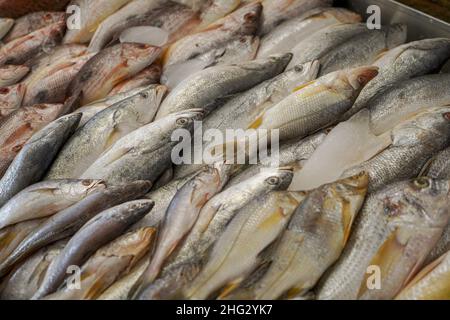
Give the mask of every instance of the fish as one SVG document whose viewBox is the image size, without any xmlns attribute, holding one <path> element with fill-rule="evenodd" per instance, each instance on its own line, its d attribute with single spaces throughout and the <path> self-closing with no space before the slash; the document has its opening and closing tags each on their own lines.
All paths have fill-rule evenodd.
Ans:
<svg viewBox="0 0 450 320">
<path fill-rule="evenodd" d="M 69 266 L 74 265 L 82 266 L 96 250 L 100 249 L 104 245 L 115 239 L 126 231 L 127 227 L 139 220 L 152 209 L 154 202 L 150 200 L 134 200 L 108 209 L 100 213 L 91 219 L 74 234 L 57 258 L 52 261 L 48 268 L 42 283 L 37 292 L 33 295 L 32 299 L 40 299 L 51 293 L 55 292 L 63 281 L 66 275 L 66 270 Z M 95 295 L 95 287 L 92 287 L 93 293 Z M 115 249 L 118 249 L 116 244 Z"/>
<path fill-rule="evenodd" d="M 196 275 L 201 271 L 201 263 L 194 261 L 177 266 L 171 273 L 157 279 L 144 289 L 139 295 L 137 299 L 140 300 L 170 300 L 179 299 L 182 297 L 181 288 L 185 287 L 194 280 Z"/>
<path fill-rule="evenodd" d="M 393 128 L 403 121 L 428 108 L 437 107 L 450 104 L 450 94 L 444 89 L 450 82 L 450 74 L 437 74 L 431 75 L 420 76 L 394 84 L 384 91 L 374 96 L 366 106 L 370 113 L 370 121 L 371 131 L 375 134 L 379 135 Z"/>
<path fill-rule="evenodd" d="M 25 82 L 27 87 L 25 95 L 22 102 L 23 105 L 32 105 L 42 103 L 63 103 L 65 100 L 67 88 L 71 82 L 76 76 L 81 69 L 89 60 L 93 55 L 88 54 L 70 59 L 62 59 L 57 63 L 50 65 L 46 70 L 42 70 L 41 75 L 45 77 L 36 77 L 31 80 L 30 78 Z"/>
<path fill-rule="evenodd" d="M 24 146 L 34 134 L 58 117 L 62 109 L 62 105 L 58 104 L 40 104 L 29 107 L 22 107 L 3 118 L 0 124 L 0 178 L 4 174 L 14 159 Z"/>
<path fill-rule="evenodd" d="M 370 104 L 370 100 L 380 91 L 383 91 L 391 85 L 419 76 L 425 75 L 438 69 L 446 60 L 450 58 L 450 40 L 445 38 L 435 38 L 416 41 L 405 44 L 391 50 L 383 55 L 373 63 L 379 67 L 379 75 L 364 88 L 352 108 L 342 118 L 347 119 L 360 110 Z"/>
<path fill-rule="evenodd" d="M 100 177 L 108 183 L 117 184 L 124 183 L 140 179 L 145 179 L 154 182 L 171 164 L 172 149 L 179 143 L 172 141 L 171 137 L 174 130 L 179 129 L 193 130 L 194 121 L 202 119 L 203 114 L 202 110 L 197 109 L 193 109 L 182 112 L 173 114 L 144 126 L 130 133 L 119 140 L 88 168 L 81 176 L 82 178 L 91 177 L 96 180 Z"/>
<path fill-rule="evenodd" d="M 230 223 L 214 245 L 203 269 L 191 284 L 182 292 L 187 297 L 194 300 L 205 299 L 224 286 L 219 298 L 240 284 L 247 275 L 251 273 L 259 264 L 259 254 L 277 238 L 285 227 L 296 208 L 300 205 L 306 195 L 301 192 L 276 191 L 267 194 L 254 200 L 240 211 Z"/>
<path fill-rule="evenodd" d="M 319 60 L 327 54 L 333 51 L 337 47 L 357 35 L 370 32 L 367 28 L 367 25 L 363 23 L 349 23 L 343 24 L 332 25 L 321 29 L 311 35 L 298 43 L 290 51 L 294 55 L 288 68 L 294 65 L 313 60 Z"/>
<path fill-rule="evenodd" d="M 39 53 L 25 63 L 25 65 L 32 69 L 30 73 L 25 80 L 29 80 L 30 78 L 34 78 L 36 74 L 40 74 L 41 72 L 46 70 L 48 66 L 58 62 L 63 59 L 69 59 L 78 57 L 87 54 L 87 46 L 80 44 L 60 44 L 55 47 L 49 48 L 51 50 L 46 50 Z"/>
<path fill-rule="evenodd" d="M 281 101 L 257 116 L 253 122 L 248 125 L 248 129 L 265 129 L 269 130 L 278 129 L 280 141 L 296 138 L 298 139 L 306 136 L 332 124 L 338 116 L 342 114 L 350 108 L 364 86 L 372 80 L 377 74 L 377 67 L 368 66 L 337 71 L 321 77 L 299 87 L 291 94 Z"/>
<path fill-rule="evenodd" d="M 320 74 L 323 75 L 335 71 L 347 68 L 368 65 L 372 64 L 378 56 L 386 51 L 405 43 L 407 36 L 407 27 L 403 24 L 396 24 L 389 26 L 384 26 L 380 29 L 370 30 L 356 35 L 338 46 L 320 58 L 321 66 Z M 366 43 L 366 46 L 361 45 L 361 43 Z"/>
<path fill-rule="evenodd" d="M 8 18 L 0 18 L 0 40 L 5 41 L 4 38 L 5 36 L 10 30 L 13 26 L 15 22 L 14 19 Z"/>
<path fill-rule="evenodd" d="M 14 85 L 0 88 L 0 120 L 1 120 L 12 113 L 20 107 L 25 94 L 26 86 L 21 83 L 19 83 Z"/>
<path fill-rule="evenodd" d="M 119 83 L 135 75 L 153 62 L 161 52 L 161 48 L 141 44 L 126 43 L 120 44 L 104 49 L 89 60 L 81 69 L 69 85 L 67 92 L 68 97 L 81 95 L 81 104 L 84 105 L 107 96 L 110 91 Z"/>
<path fill-rule="evenodd" d="M 150 259 L 147 255 L 140 259 L 140 261 L 130 270 L 128 274 L 124 275 L 121 279 L 118 280 L 103 292 L 96 300 L 126 300 L 129 298 L 131 290 L 135 285 L 141 275 L 145 270 L 149 263 Z"/>
<path fill-rule="evenodd" d="M 186 236 L 194 225 L 202 208 L 208 200 L 221 191 L 224 186 L 227 182 L 229 177 L 231 166 L 221 163 L 217 163 L 208 167 L 203 171 L 196 175 L 179 189 L 171 201 L 161 225 L 158 237 L 156 249 L 149 265 L 142 277 L 141 284 L 148 284 L 154 281 L 158 275 L 164 262 L 172 253 L 185 236 Z"/>
<path fill-rule="evenodd" d="M 13 197 L 4 205 L 0 209 L 0 229 L 21 222 L 50 216 L 72 205 L 81 200 L 90 194 L 106 187 L 102 180 L 54 180 L 36 183 L 26 188 Z"/>
<path fill-rule="evenodd" d="M 47 218 L 42 218 L 40 219 L 30 220 L 10 226 L 0 230 L 0 263 L 3 263 L 16 248 L 24 239 L 44 222 Z"/>
<path fill-rule="evenodd" d="M 449 197 L 449 180 L 434 180 L 430 178 L 423 177 L 412 180 L 403 181 L 386 186 L 378 191 L 369 195 L 360 213 L 355 221 L 352 233 L 341 257 L 322 280 L 316 290 L 317 298 L 321 300 L 326 299 L 379 299 L 384 300 L 394 298 L 406 283 L 419 269 L 427 255 L 439 238 L 444 227 L 448 222 L 450 214 L 448 205 Z M 379 281 L 374 284 L 374 275 Z"/>
<path fill-rule="evenodd" d="M 19 265 L 6 277 L 1 285 L 3 288 L 0 293 L 0 298 L 6 300 L 27 300 L 31 298 L 38 289 L 44 275 L 50 263 L 57 257 L 69 240 L 65 239 L 43 248 L 34 254 L 20 265 Z"/>
<path fill-rule="evenodd" d="M 1 88 L 13 85 L 20 81 L 29 71 L 30 70 L 27 66 L 23 65 L 5 65 L 0 67 L 0 86 Z"/>
<path fill-rule="evenodd" d="M 449 276 L 450 253 L 446 251 L 441 257 L 425 267 L 419 272 L 395 298 L 397 300 L 449 300 L 450 296 Z"/>
<path fill-rule="evenodd" d="M 115 86 L 107 96 L 112 96 L 117 94 L 126 92 L 137 88 L 159 83 L 161 75 L 162 69 L 159 64 L 152 64 L 134 76 L 134 77 L 124 81 Z"/>
<path fill-rule="evenodd" d="M 124 274 L 128 273 L 130 269 L 134 267 L 141 257 L 149 251 L 154 239 L 155 229 L 148 227 L 124 234 L 116 239 L 98 249 L 82 266 L 80 276 L 81 279 L 80 290 L 70 288 L 65 281 L 62 287 L 54 293 L 44 297 L 45 300 L 92 300 L 96 299 L 111 285 Z"/>
<path fill-rule="evenodd" d="M 61 21 L 50 25 L 23 36 L 4 45 L 0 49 L 0 65 L 11 64 L 22 64 L 43 50 L 47 50 L 56 44 L 60 42 L 66 26 L 65 22 Z"/>
<path fill-rule="evenodd" d="M 255 2 L 238 9 L 227 16 L 207 26 L 208 27 L 184 37 L 172 44 L 164 54 L 164 69 L 171 65 L 187 61 L 200 55 L 213 51 L 219 51 L 230 42 L 244 36 L 255 35 L 258 27 L 259 19 L 262 8 L 260 2 Z"/>
<path fill-rule="evenodd" d="M 392 140 L 392 144 L 387 148 L 370 159 L 343 172 L 342 177 L 352 175 L 356 172 L 364 171 L 368 173 L 370 178 L 369 192 L 372 192 L 388 184 L 406 179 L 410 179 L 417 176 L 423 166 L 429 158 L 429 156 L 435 154 L 449 145 L 450 141 L 450 107 L 446 107 L 432 108 L 419 114 L 410 120 L 406 121 L 395 127 L 391 134 Z"/>
<path fill-rule="evenodd" d="M 41 180 L 48 168 L 50 166 L 61 147 L 75 130 L 82 115 L 68 115 L 60 118 L 47 125 L 32 136 L 26 143 L 11 163 L 0 181 L 0 207 L 2 206 L 14 196 L 27 187 Z"/>
<path fill-rule="evenodd" d="M 220 99 L 249 89 L 256 85 L 281 73 L 289 62 L 292 56 L 291 54 L 286 54 L 282 55 L 277 55 L 262 59 L 232 65 L 211 67 L 192 75 L 185 80 L 173 90 L 168 95 L 161 105 L 155 119 L 159 119 L 169 114 L 191 108 L 201 108 L 205 110 L 212 110 L 214 107 L 214 103 Z"/>
<path fill-rule="evenodd" d="M 286 189 L 292 176 L 292 170 L 289 168 L 267 168 L 255 173 L 255 175 L 237 184 L 228 187 L 223 191 L 215 196 L 206 203 L 200 212 L 196 222 L 180 247 L 169 259 L 163 269 L 163 275 L 172 273 L 177 266 L 185 264 L 207 255 L 208 251 L 224 231 L 227 226 L 243 207 L 255 200 L 273 191 L 281 191 Z"/>
<path fill-rule="evenodd" d="M 99 25 L 108 17 L 130 2 L 132 0 L 99 0 L 95 1 L 75 0 L 70 4 L 77 6 L 80 17 L 85 17 L 81 19 L 81 25 L 67 31 L 62 42 L 66 44 L 77 43 L 86 43 L 90 41 Z"/>
<path fill-rule="evenodd" d="M 276 53 L 289 52 L 294 48 L 296 44 L 304 40 L 316 32 L 326 27 L 342 23 L 356 23 L 361 22 L 362 18 L 360 15 L 346 9 L 340 8 L 333 8 L 323 7 L 308 11 L 304 14 L 286 21 L 276 27 L 266 35 L 262 37 L 257 56 L 259 58 L 269 56 Z"/>
<path fill-rule="evenodd" d="M 30 13 L 44 10 L 45 11 L 54 11 L 63 10 L 66 6 L 70 0 L 41 0 L 37 1 L 33 0 L 19 0 L 15 1 L 1 0 L 0 3 L 0 16 L 6 16 L 16 18 L 23 16 Z"/>
<path fill-rule="evenodd" d="M 22 37 L 42 28 L 46 27 L 55 23 L 61 22 L 65 22 L 66 16 L 65 12 L 40 11 L 38 12 L 34 12 L 20 17 L 15 20 L 14 24 L 7 34 L 2 40 L 5 44 L 11 41 Z"/>
<path fill-rule="evenodd" d="M 201 23 L 196 28 L 200 30 L 207 27 L 212 23 L 224 17 L 234 11 L 241 4 L 241 0 L 213 0 L 207 2 L 204 6 L 201 13 L 200 17 Z"/>
<path fill-rule="evenodd" d="M 142 196 L 148 192 L 152 184 L 147 181 L 136 181 L 131 183 L 118 186 L 109 186 L 89 195 L 84 199 L 48 218 L 24 238 L 0 265 L 0 278 L 5 275 L 17 264 L 38 250 L 50 244 L 73 235 L 87 222 L 101 212 L 122 203 L 133 200 Z"/>
<path fill-rule="evenodd" d="M 210 129 L 220 130 L 225 135 L 227 129 L 246 129 L 249 123 L 258 115 L 265 110 L 284 99 L 288 95 L 298 86 L 302 85 L 316 79 L 320 67 L 318 62 L 314 61 L 297 66 L 261 83 L 250 89 L 231 98 L 223 105 L 218 107 L 210 113 L 202 123 L 202 127 L 204 132 Z M 175 177 L 178 178 L 198 170 L 202 165 L 183 165 L 175 167 Z M 203 149 L 207 149 L 207 143 L 204 143 Z"/>
<path fill-rule="evenodd" d="M 252 287 L 247 289 L 253 300 L 271 300 L 286 297 L 302 296 L 308 293 L 318 281 L 322 275 L 339 257 L 346 244 L 351 231 L 354 220 L 362 206 L 367 193 L 368 185 L 368 174 L 362 173 L 355 176 L 324 185 L 308 193 L 306 197 L 294 213 L 286 229 L 280 238 L 271 258 L 269 267 L 265 274 Z"/>
<path fill-rule="evenodd" d="M 67 143 L 63 147 L 46 175 L 45 179 L 79 178 L 99 157 L 102 153 L 110 148 L 117 141 L 131 132 L 151 122 L 167 90 L 166 86 L 156 85 L 150 85 L 144 90 L 135 95 L 118 102 L 93 116 L 84 126 L 77 130 Z"/>
<path fill-rule="evenodd" d="M 323 7 L 329 7 L 332 5 L 332 1 L 328 0 L 262 0 L 263 9 L 262 18 L 262 23 L 260 27 L 260 34 L 264 35 L 270 32 L 278 25 L 284 21 L 298 16 L 312 9 Z"/>
</svg>

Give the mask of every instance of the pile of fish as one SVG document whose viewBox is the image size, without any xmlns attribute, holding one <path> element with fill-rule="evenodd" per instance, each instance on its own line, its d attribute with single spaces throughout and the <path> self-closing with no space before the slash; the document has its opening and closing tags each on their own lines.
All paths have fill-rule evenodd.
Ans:
<svg viewBox="0 0 450 320">
<path fill-rule="evenodd" d="M 450 58 L 450 39 L 438 38 L 407 42 L 407 27 L 402 24 L 385 25 L 371 31 L 359 15 L 325 0 L 117 0 L 33 1 L 0 1 L 0 166 L 0 299 L 450 299 L 450 74 L 441 69 Z M 265 157 L 254 164 L 232 164 L 222 158 L 212 163 L 173 165 L 172 156 L 178 144 L 171 136 L 179 128 L 194 134 L 194 124 L 201 120 L 204 130 L 253 129 L 279 133 L 279 162 L 276 167 Z M 233 139 L 205 148 L 216 155 L 241 141 Z"/>
</svg>

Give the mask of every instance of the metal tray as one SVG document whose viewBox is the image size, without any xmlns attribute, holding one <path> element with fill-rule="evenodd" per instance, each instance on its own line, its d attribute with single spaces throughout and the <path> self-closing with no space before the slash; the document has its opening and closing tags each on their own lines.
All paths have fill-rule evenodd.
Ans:
<svg viewBox="0 0 450 320">
<path fill-rule="evenodd" d="M 408 28 L 408 40 L 410 41 L 436 37 L 450 37 L 450 24 L 395 1 L 389 0 L 336 0 L 335 3 L 336 6 L 349 8 L 361 14 L 365 17 L 369 16 L 365 13 L 369 5 L 378 5 L 381 9 L 381 14 L 382 24 L 403 23 L 407 24 Z"/>
</svg>

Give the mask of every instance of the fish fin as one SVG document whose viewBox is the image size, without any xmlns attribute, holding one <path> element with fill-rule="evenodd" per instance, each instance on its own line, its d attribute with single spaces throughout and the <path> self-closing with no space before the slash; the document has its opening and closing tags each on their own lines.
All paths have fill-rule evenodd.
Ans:
<svg viewBox="0 0 450 320">
<path fill-rule="evenodd" d="M 64 104 L 62 111 L 62 115 L 70 113 L 74 111 L 80 107 L 81 106 L 81 102 L 83 99 L 83 91 L 81 91 L 74 94 L 67 98 Z"/>
<path fill-rule="evenodd" d="M 222 300 L 228 296 L 231 292 L 238 288 L 243 279 L 244 278 L 239 278 L 227 284 L 221 291 L 217 298 L 217 299 Z"/>
<path fill-rule="evenodd" d="M 110 154 L 108 158 L 108 162 L 106 163 L 106 167 L 107 166 L 113 163 L 121 158 L 133 150 L 133 148 L 129 148 L 123 147 L 122 148 L 118 148 L 117 150 L 110 151 L 109 150 Z M 107 152 L 109 152 L 108 151 L 104 151 Z"/>
<path fill-rule="evenodd" d="M 424 267 L 416 276 L 409 280 L 405 281 L 405 286 L 401 290 L 412 287 L 424 278 L 429 274 L 445 259 L 446 255 L 445 254 L 440 257 Z"/>
<path fill-rule="evenodd" d="M 304 88 L 310 85 L 316 81 L 314 80 L 307 82 L 299 86 L 294 88 L 292 92 L 296 92 L 299 91 Z"/>
<path fill-rule="evenodd" d="M 256 120 L 253 121 L 248 127 L 248 129 L 256 129 L 260 127 L 263 121 L 263 115 L 261 115 L 257 117 Z"/>
<path fill-rule="evenodd" d="M 407 243 L 404 244 L 399 242 L 398 231 L 399 230 L 395 230 L 385 241 L 379 248 L 377 252 L 373 257 L 371 261 L 368 266 L 375 266 L 379 267 L 381 276 L 388 273 L 390 269 L 395 263 L 400 256 L 402 256 Z M 367 281 L 371 274 L 366 273 L 360 287 L 358 294 L 358 299 L 366 293 L 368 289 L 367 285 Z"/>
</svg>

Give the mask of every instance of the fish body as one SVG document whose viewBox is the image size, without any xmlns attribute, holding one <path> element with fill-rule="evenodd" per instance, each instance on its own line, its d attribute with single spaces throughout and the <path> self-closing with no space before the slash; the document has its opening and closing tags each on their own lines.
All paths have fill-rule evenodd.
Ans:
<svg viewBox="0 0 450 320">
<path fill-rule="evenodd" d="M 276 53 L 284 52 L 288 52 L 294 48 L 296 44 L 304 40 L 316 32 L 326 27 L 337 24 L 344 23 L 356 23 L 361 22 L 362 19 L 360 15 L 345 9 L 339 8 L 321 8 L 313 9 L 298 17 L 290 19 L 282 23 L 262 38 L 257 57 L 266 57 Z"/>
<path fill-rule="evenodd" d="M 171 164 L 172 148 L 178 143 L 171 140 L 172 132 L 177 129 L 185 129 L 189 131 L 193 131 L 194 121 L 202 118 L 203 114 L 202 110 L 197 109 L 193 109 L 170 115 L 146 125 L 132 132 L 120 139 L 88 168 L 82 175 L 82 177 L 102 177 L 101 179 L 114 184 L 124 183 L 136 180 L 143 179 L 149 180 L 154 182 Z"/>
<path fill-rule="evenodd" d="M 406 283 L 419 269 L 427 255 L 439 238 L 444 227 L 448 222 L 450 213 L 448 205 L 449 191 L 449 182 L 445 180 L 435 180 L 428 178 L 419 178 L 412 181 L 405 181 L 389 185 L 378 191 L 369 195 L 361 212 L 355 222 L 352 233 L 340 259 L 321 282 L 316 291 L 318 299 L 393 299 Z M 375 271 L 379 280 L 378 285 L 374 285 L 373 278 Z"/>
<path fill-rule="evenodd" d="M 66 6 L 70 0 L 42 0 L 38 1 L 32 0 L 18 0 L 14 1 L 2 0 L 0 3 L 0 16 L 6 16 L 16 18 L 26 15 L 33 12 L 46 11 L 54 11 L 63 10 Z"/>
<path fill-rule="evenodd" d="M 189 77 L 173 90 L 169 94 L 163 102 L 155 118 L 158 119 L 172 113 L 192 108 L 212 109 L 216 101 L 227 96 L 241 92 L 251 88 L 256 85 L 277 75 L 282 72 L 291 58 L 291 54 L 285 54 L 235 65 L 210 67 Z"/>
<path fill-rule="evenodd" d="M 202 29 L 208 26 L 212 23 L 232 12 L 241 4 L 241 0 L 213 0 L 208 3 L 204 7 L 200 16 L 201 22 L 197 28 Z"/>
<path fill-rule="evenodd" d="M 81 95 L 81 104 L 84 105 L 107 96 L 112 89 L 119 83 L 135 75 L 153 62 L 161 52 L 161 48 L 147 45 L 131 43 L 123 43 L 105 49 L 95 55 L 84 65 L 70 84 L 67 91 L 67 96 L 69 97 Z"/>
<path fill-rule="evenodd" d="M 156 64 L 152 64 L 152 65 L 143 70 L 133 77 L 120 83 L 114 87 L 108 96 L 112 96 L 120 93 L 124 93 L 131 90 L 150 85 L 151 84 L 158 84 L 160 79 L 162 70 L 160 65 Z"/>
<path fill-rule="evenodd" d="M 27 142 L 34 134 L 58 117 L 62 109 L 62 105 L 56 104 L 42 104 L 33 106 L 20 108 L 9 115 L 1 121 L 0 126 L 0 177 L 4 174 L 11 163 Z"/>
<path fill-rule="evenodd" d="M 19 81 L 28 73 L 30 69 L 27 66 L 23 65 L 5 65 L 1 67 L 0 68 L 0 87 L 5 87 L 16 84 Z"/>
<path fill-rule="evenodd" d="M 159 85 L 151 85 L 137 94 L 121 101 L 101 111 L 94 116 L 82 127 L 78 130 L 64 146 L 47 174 L 46 179 L 77 178 L 81 176 L 100 156 L 105 151 L 109 148 L 117 141 L 131 132 L 151 122 L 166 92 L 166 87 Z"/>
<path fill-rule="evenodd" d="M 56 291 L 66 276 L 66 269 L 72 265 L 83 265 L 95 251 L 116 238 L 126 231 L 127 227 L 139 220 L 152 209 L 154 202 L 150 200 L 134 200 L 108 209 L 100 213 L 87 222 L 81 229 L 74 234 L 65 247 L 55 260 L 50 264 L 40 287 L 32 299 L 38 299 Z M 121 245 L 116 245 L 116 249 Z"/>
<path fill-rule="evenodd" d="M 25 237 L 10 255 L 0 264 L 0 277 L 8 273 L 13 266 L 41 248 L 56 241 L 69 237 L 76 233 L 84 224 L 99 213 L 107 209 L 120 204 L 124 202 L 133 200 L 142 196 L 150 189 L 151 183 L 147 181 L 138 181 L 128 184 L 108 188 L 91 194 L 82 200 L 50 217 L 41 224 Z"/>
</svg>

